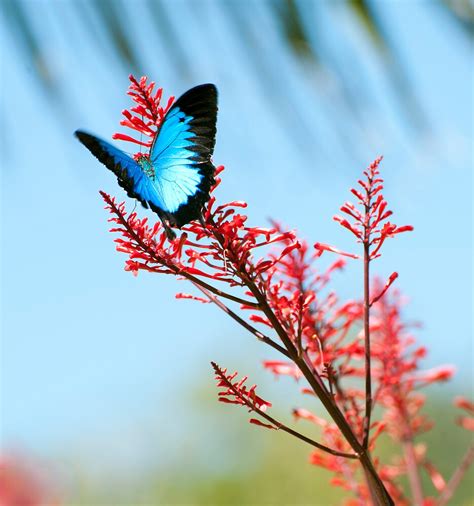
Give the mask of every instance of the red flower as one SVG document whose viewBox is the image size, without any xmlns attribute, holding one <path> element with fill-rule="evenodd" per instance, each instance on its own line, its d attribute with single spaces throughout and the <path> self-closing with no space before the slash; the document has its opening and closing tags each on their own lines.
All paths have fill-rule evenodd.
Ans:
<svg viewBox="0 0 474 506">
<path fill-rule="evenodd" d="M 351 193 L 356 197 L 358 206 L 348 201 L 339 209 L 348 217 L 334 216 L 334 220 L 347 229 L 356 237 L 357 241 L 362 243 L 368 248 L 371 261 L 380 256 L 380 249 L 387 238 L 392 237 L 400 233 L 414 230 L 411 225 L 399 226 L 386 221 L 393 213 L 387 209 L 388 205 L 382 194 L 383 186 L 383 180 L 380 176 L 379 167 L 382 157 L 378 157 L 364 172 L 365 179 L 357 181 L 361 189 L 352 188 Z M 329 251 L 355 258 L 360 257 L 351 253 L 343 252 L 332 246 L 316 242 L 315 247 L 319 252 Z"/>
<path fill-rule="evenodd" d="M 270 361 L 264 361 L 263 364 L 264 368 L 268 369 L 276 375 L 286 375 L 291 376 L 298 380 L 302 375 L 300 370 L 291 362 L 280 361 L 276 360 L 272 360 Z"/>
<path fill-rule="evenodd" d="M 462 416 L 458 417 L 456 421 L 459 425 L 465 429 L 470 431 L 474 431 L 474 414 L 474 404 L 464 397 L 459 396 L 454 399 L 454 405 L 459 408 L 465 410 L 470 416 Z"/>
<path fill-rule="evenodd" d="M 53 499 L 50 487 L 47 486 L 46 481 L 40 472 L 38 467 L 27 461 L 21 458 L 9 456 L 0 457 L 0 506 L 28 506 L 59 505 L 58 499 Z"/>
<path fill-rule="evenodd" d="M 170 97 L 164 107 L 160 105 L 163 93 L 163 89 L 159 88 L 153 93 L 155 85 L 154 81 L 147 85 L 147 77 L 141 77 L 139 81 L 131 74 L 129 78 L 131 82 L 128 93 L 132 98 L 136 105 L 129 110 L 124 110 L 122 113 L 125 118 L 120 123 L 120 124 L 144 135 L 150 139 L 146 141 L 138 140 L 125 134 L 117 133 L 113 135 L 114 139 L 127 141 L 147 147 L 151 146 L 160 124 L 162 120 L 172 105 L 175 97 Z M 137 156 L 143 156 L 141 153 Z"/>
<path fill-rule="evenodd" d="M 346 202 L 335 220 L 352 233 L 364 251 L 360 256 L 317 241 L 313 248 L 275 222 L 268 228 L 248 225 L 245 202 L 235 201 L 218 205 L 213 192 L 220 183 L 221 165 L 216 172 L 216 181 L 202 222 L 193 222 L 183 227 L 180 239 L 170 242 L 160 222 L 150 224 L 134 212 L 130 214 L 109 195 L 102 193 L 117 237 L 117 250 L 127 255 L 125 268 L 135 274 L 141 271 L 173 275 L 189 281 L 201 292 L 199 296 L 178 292 L 177 298 L 213 303 L 258 339 L 283 355 L 282 360 L 263 361 L 263 367 L 276 375 L 285 375 L 306 382 L 301 391 L 317 396 L 326 410 L 327 420 L 302 407 L 293 410 L 294 419 L 308 421 L 318 426 L 322 443 L 315 441 L 274 419 L 266 411 L 272 405 L 256 394 L 256 386 L 246 387 L 247 377 L 241 379 L 212 363 L 220 391 L 218 397 L 220 402 L 242 405 L 259 417 L 250 419 L 251 424 L 286 432 L 315 447 L 310 461 L 333 472 L 332 483 L 352 492 L 358 499 L 352 504 L 369 504 L 371 494 L 378 494 L 379 504 L 390 503 L 387 492 L 399 506 L 411 504 L 397 481 L 400 476 L 408 474 L 412 485 L 417 479 L 417 469 L 423 466 L 439 491 L 445 486 L 444 479 L 427 459 L 422 448 L 414 445 L 414 437 L 431 429 L 433 424 L 423 413 L 425 398 L 419 390 L 432 383 L 449 380 L 455 371 L 448 365 L 423 372 L 419 363 L 428 353 L 425 347 L 416 346 L 411 330 L 402 317 L 402 297 L 391 287 L 399 273 L 393 272 L 384 283 L 371 280 L 369 266 L 379 256 L 386 239 L 414 228 L 410 226 L 398 226 L 388 221 L 392 214 L 382 194 L 383 184 L 379 171 L 380 157 L 366 170 L 358 188 L 351 189 L 357 203 Z M 161 106 L 162 90 L 154 91 L 154 84 L 131 77 L 130 93 L 136 105 L 124 114 L 122 124 L 146 136 L 148 140 L 142 142 L 119 133 L 115 137 L 149 147 L 172 100 Z M 346 261 L 343 257 L 363 260 L 364 295 L 358 299 L 342 301 L 331 287 L 332 277 L 344 268 Z M 368 458 L 382 434 L 388 434 L 403 450 L 404 454 L 386 463 Z M 327 251 L 339 256 L 325 271 L 318 268 L 321 255 Z M 473 429 L 472 417 L 461 417 L 457 422 L 467 429 Z M 464 399 L 457 399 L 457 405 L 473 414 L 474 407 Z M 416 504 L 429 503 L 415 485 Z M 361 482 L 360 464 L 370 478 L 369 485 Z M 474 450 L 466 459 L 474 459 Z"/>
<path fill-rule="evenodd" d="M 246 376 L 236 382 L 235 379 L 238 373 L 228 374 L 227 369 L 223 369 L 213 362 L 210 362 L 216 374 L 217 386 L 222 389 L 218 395 L 218 401 L 225 403 L 236 404 L 246 406 L 250 412 L 254 412 L 264 417 L 266 409 L 273 405 L 269 402 L 256 395 L 256 384 L 248 388 L 245 384 L 248 378 Z M 275 429 L 279 428 L 273 424 L 269 425 L 253 418 L 248 421 L 253 424 L 268 428 Z"/>
</svg>

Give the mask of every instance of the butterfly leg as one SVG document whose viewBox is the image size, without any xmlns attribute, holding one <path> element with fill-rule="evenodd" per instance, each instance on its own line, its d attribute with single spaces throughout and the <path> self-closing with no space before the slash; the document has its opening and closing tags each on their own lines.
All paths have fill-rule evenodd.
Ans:
<svg viewBox="0 0 474 506">
<path fill-rule="evenodd" d="M 204 229 L 206 229 L 206 225 L 203 214 L 201 212 L 198 218 L 198 220 L 201 225 Z"/>
<path fill-rule="evenodd" d="M 163 219 L 162 220 L 162 221 L 167 237 L 170 241 L 172 241 L 176 239 L 176 233 L 172 230 L 167 222 Z"/>
<path fill-rule="evenodd" d="M 171 228 L 168 221 L 168 216 L 164 213 L 160 211 L 161 212 L 158 212 L 159 217 L 162 222 L 166 234 L 168 239 L 172 241 L 176 238 L 176 234 Z"/>
<path fill-rule="evenodd" d="M 170 215 L 155 205 L 151 202 L 148 202 L 152 210 L 157 214 L 161 221 L 165 230 L 167 237 L 170 241 L 176 239 L 176 235 L 174 231 L 170 228 L 170 222 L 173 223 L 170 219 Z"/>
</svg>

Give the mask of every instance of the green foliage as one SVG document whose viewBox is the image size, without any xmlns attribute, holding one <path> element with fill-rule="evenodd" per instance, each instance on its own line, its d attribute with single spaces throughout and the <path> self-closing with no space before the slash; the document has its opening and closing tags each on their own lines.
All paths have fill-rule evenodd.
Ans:
<svg viewBox="0 0 474 506">
<path fill-rule="evenodd" d="M 169 455 L 168 462 L 148 471 L 137 480 L 103 481 L 95 482 L 89 478 L 81 481 L 65 503 L 69 506 L 91 505 L 138 506 L 299 506 L 307 505 L 328 506 L 339 505 L 346 492 L 329 485 L 330 473 L 310 465 L 308 459 L 312 449 L 284 434 L 246 424 L 246 413 L 228 406 L 212 404 L 214 392 L 203 392 L 195 406 L 196 417 L 189 422 L 189 427 L 196 429 L 183 438 L 176 438 L 175 455 Z M 450 406 L 450 399 L 442 396 L 426 408 L 435 422 L 435 429 L 422 440 L 428 444 L 427 457 L 448 479 L 469 444 L 469 434 L 452 423 L 457 414 Z M 472 503 L 472 481 L 474 474 L 472 468 L 458 490 L 452 504 L 459 506 L 467 506 Z M 385 439 L 379 456 L 385 460 L 398 453 L 400 449 Z M 434 495 L 435 491 L 426 473 L 423 478 L 425 489 Z M 300 424 L 300 431 L 311 431 L 311 426 Z"/>
</svg>

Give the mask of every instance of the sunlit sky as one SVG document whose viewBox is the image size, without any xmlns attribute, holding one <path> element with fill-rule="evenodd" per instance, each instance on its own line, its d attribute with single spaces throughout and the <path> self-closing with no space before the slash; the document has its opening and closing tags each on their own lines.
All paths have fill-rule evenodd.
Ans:
<svg viewBox="0 0 474 506">
<path fill-rule="evenodd" d="M 99 189 L 125 199 L 113 176 L 71 136 L 75 128 L 85 128 L 107 139 L 119 129 L 120 111 L 130 105 L 126 93 L 129 71 L 106 48 L 97 52 L 97 39 L 87 38 L 63 1 L 60 16 L 69 23 L 67 33 L 60 29 L 60 19 L 52 2 L 29 3 L 32 15 L 42 8 L 42 46 L 69 98 L 48 98 L 34 77 L 35 67 L 23 57 L 6 29 L 0 31 L 2 78 L 1 91 L 2 133 L 2 443 L 47 454 L 99 440 L 110 451 L 114 438 L 153 418 L 166 425 L 170 412 L 192 417 L 192 408 L 185 406 L 186 393 L 197 386 L 211 384 L 210 359 L 247 374 L 257 374 L 262 359 L 271 355 L 213 307 L 174 300 L 174 292 L 190 290 L 176 279 L 140 274 L 137 279 L 123 271 L 124 256 L 115 252 Z M 384 278 L 396 269 L 400 276 L 397 285 L 408 296 L 407 318 L 424 324 L 416 336 L 431 350 L 425 367 L 451 362 L 458 368 L 455 389 L 465 391 L 472 378 L 472 148 L 473 80 L 470 48 L 464 34 L 432 10 L 429 2 L 386 2 L 382 13 L 401 61 L 411 77 L 410 87 L 423 104 L 430 127 L 420 132 L 411 127 L 381 61 L 358 24 L 341 10 L 323 10 L 317 26 L 324 59 L 339 59 L 342 82 L 360 97 L 358 121 L 337 103 L 339 79 L 336 75 L 316 76 L 294 61 L 271 22 L 257 6 L 253 30 L 266 32 L 262 50 L 270 59 L 271 70 L 294 106 L 278 101 L 254 79 L 255 70 L 242 52 L 239 33 L 230 29 L 211 1 L 202 3 L 211 13 L 208 23 L 216 38 L 212 45 L 186 11 L 186 2 L 177 2 L 171 16 L 187 19 L 181 40 L 192 56 L 192 67 L 187 77 L 177 72 L 166 46 L 153 37 L 153 27 L 135 11 L 134 2 L 126 3 L 130 31 L 136 33 L 136 49 L 143 54 L 143 71 L 165 89 L 165 95 L 178 95 L 200 82 L 215 82 L 220 92 L 216 162 L 227 166 L 218 195 L 221 200 L 247 200 L 250 223 L 264 225 L 271 216 L 296 229 L 311 243 L 319 241 L 353 250 L 352 238 L 332 220 L 365 166 L 382 153 L 387 200 L 395 213 L 395 223 L 413 225 L 416 230 L 389 242 L 373 270 Z M 351 263 L 346 273 L 336 277 L 333 284 L 345 298 L 361 294 L 361 265 Z M 273 388 L 271 376 L 258 376 L 265 389 Z M 350 46 L 357 60 L 344 53 L 341 41 Z M 337 15 L 337 30 L 331 28 Z"/>
</svg>

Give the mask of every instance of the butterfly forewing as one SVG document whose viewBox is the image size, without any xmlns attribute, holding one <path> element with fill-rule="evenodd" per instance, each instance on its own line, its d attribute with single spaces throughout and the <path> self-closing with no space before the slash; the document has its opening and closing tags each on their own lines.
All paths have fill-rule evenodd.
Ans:
<svg viewBox="0 0 474 506">
<path fill-rule="evenodd" d="M 143 192 L 143 188 L 147 186 L 147 177 L 138 163 L 125 153 L 106 141 L 86 132 L 78 130 L 75 134 L 82 144 L 102 163 L 117 176 L 118 181 L 121 187 L 127 192 L 128 196 L 138 199 L 145 207 L 148 207 L 147 202 L 149 199 L 148 191 Z"/>
<path fill-rule="evenodd" d="M 213 182 L 214 168 L 210 160 L 214 149 L 216 130 L 217 106 L 217 91 L 214 85 L 206 84 L 195 87 L 188 91 L 177 100 L 165 117 L 150 152 L 150 159 L 155 169 L 155 183 L 163 205 L 162 209 L 172 216 L 172 220 L 179 226 L 199 217 L 203 206 L 209 198 L 209 192 Z"/>
</svg>

